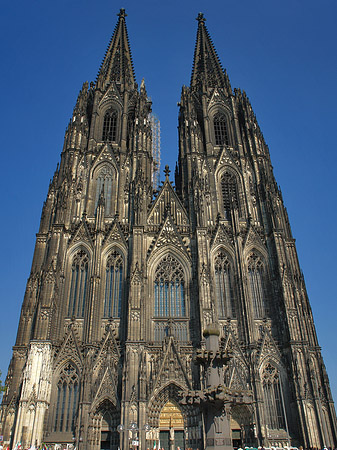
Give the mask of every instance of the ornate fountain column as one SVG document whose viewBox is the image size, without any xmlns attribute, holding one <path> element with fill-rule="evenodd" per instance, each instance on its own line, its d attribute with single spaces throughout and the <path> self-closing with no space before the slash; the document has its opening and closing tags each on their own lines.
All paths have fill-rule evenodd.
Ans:
<svg viewBox="0 0 337 450">
<path fill-rule="evenodd" d="M 247 404 L 252 402 L 252 393 L 249 391 L 241 391 L 229 389 L 224 383 L 224 373 L 228 363 L 232 356 L 228 351 L 221 350 L 219 346 L 219 331 L 216 325 L 210 325 L 204 332 L 206 348 L 197 350 L 195 362 L 203 367 L 204 378 L 203 379 L 203 389 L 196 391 L 188 391 L 182 392 L 181 404 L 199 404 L 203 411 L 204 423 L 206 437 L 205 450 L 233 450 L 230 423 L 231 406 L 235 404 Z"/>
</svg>

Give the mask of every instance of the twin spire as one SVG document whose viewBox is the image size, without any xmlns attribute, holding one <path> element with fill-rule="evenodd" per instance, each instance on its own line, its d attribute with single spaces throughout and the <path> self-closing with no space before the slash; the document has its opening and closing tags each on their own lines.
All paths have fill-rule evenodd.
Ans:
<svg viewBox="0 0 337 450">
<path fill-rule="evenodd" d="M 113 81 L 117 84 L 125 87 L 134 88 L 136 83 L 128 37 L 125 19 L 127 15 L 125 9 L 121 9 L 118 15 L 119 18 L 98 74 L 96 86 L 101 89 L 105 88 Z M 231 91 L 227 75 L 222 66 L 205 24 L 206 20 L 203 13 L 199 13 L 197 18 L 198 22 L 198 26 L 191 81 L 191 89 L 201 90 L 203 86 L 212 88 L 219 87 L 226 87 L 230 93 Z"/>
<path fill-rule="evenodd" d="M 113 81 L 117 84 L 131 89 L 134 88 L 136 81 L 133 66 L 131 53 L 125 19 L 126 16 L 125 9 L 120 9 L 118 16 L 119 18 L 112 37 L 110 41 L 103 61 L 98 74 L 96 85 L 99 88 L 104 89 Z"/>
</svg>

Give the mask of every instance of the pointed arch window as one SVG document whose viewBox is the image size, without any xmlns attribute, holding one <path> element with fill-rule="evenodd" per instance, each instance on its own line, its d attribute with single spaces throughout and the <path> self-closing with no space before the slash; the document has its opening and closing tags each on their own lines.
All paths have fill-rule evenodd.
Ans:
<svg viewBox="0 0 337 450">
<path fill-rule="evenodd" d="M 54 425 L 54 432 L 74 432 L 75 419 L 77 411 L 79 387 L 79 376 L 76 367 L 70 362 L 65 365 L 61 371 L 57 385 L 57 392 Z"/>
<path fill-rule="evenodd" d="M 227 171 L 221 176 L 221 186 L 223 201 L 224 212 L 227 219 L 230 219 L 230 213 L 233 207 L 237 208 L 240 216 L 240 208 L 238 188 L 236 176 L 232 173 Z"/>
<path fill-rule="evenodd" d="M 186 313 L 184 279 L 183 268 L 176 258 L 169 254 L 163 258 L 156 269 L 154 286 L 155 290 L 155 317 L 185 317 Z"/>
<path fill-rule="evenodd" d="M 230 263 L 229 259 L 225 252 L 221 251 L 216 255 L 214 263 L 215 269 L 215 279 L 216 295 L 218 308 L 218 312 L 219 318 L 223 318 L 236 317 L 235 313 L 233 293 L 232 272 L 232 267 Z"/>
<path fill-rule="evenodd" d="M 264 395 L 266 419 L 266 423 L 270 429 L 285 429 L 285 416 L 284 405 L 281 381 L 279 372 L 274 366 L 269 363 L 264 367 L 262 374 L 263 391 Z"/>
<path fill-rule="evenodd" d="M 106 142 L 114 142 L 116 141 L 117 133 L 117 126 L 118 114 L 116 110 L 115 109 L 111 109 L 105 113 L 103 123 L 103 131 L 102 140 Z"/>
<path fill-rule="evenodd" d="M 80 318 L 84 317 L 85 300 L 86 296 L 88 274 L 89 264 L 89 258 L 87 254 L 84 250 L 81 250 L 74 256 L 71 269 L 71 277 L 68 310 L 68 316 L 70 317 L 74 316 Z"/>
<path fill-rule="evenodd" d="M 111 215 L 112 209 L 112 191 L 113 171 L 112 167 L 108 165 L 104 165 L 99 171 L 96 180 L 95 208 L 96 211 L 101 193 L 103 193 L 104 198 L 105 202 L 105 215 L 107 216 Z"/>
<path fill-rule="evenodd" d="M 215 145 L 229 145 L 229 138 L 227 125 L 226 116 L 222 113 L 217 113 L 214 117 L 213 123 L 214 127 Z"/>
<path fill-rule="evenodd" d="M 113 251 L 107 260 L 106 271 L 105 293 L 104 306 L 104 317 L 113 317 L 117 318 L 120 317 L 121 311 L 122 292 L 123 274 L 123 259 L 121 255 L 117 251 Z"/>
<path fill-rule="evenodd" d="M 264 318 L 266 311 L 265 286 L 265 282 L 264 267 L 260 257 L 254 253 L 249 256 L 248 262 L 248 278 L 251 297 L 253 309 L 254 318 Z"/>
</svg>

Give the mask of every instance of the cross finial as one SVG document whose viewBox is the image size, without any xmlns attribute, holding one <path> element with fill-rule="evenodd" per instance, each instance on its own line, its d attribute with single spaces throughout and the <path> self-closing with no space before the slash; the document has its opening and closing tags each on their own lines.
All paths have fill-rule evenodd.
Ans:
<svg viewBox="0 0 337 450">
<path fill-rule="evenodd" d="M 170 170 L 168 165 L 165 165 L 164 173 L 167 179 L 169 178 Z"/>
<path fill-rule="evenodd" d="M 127 15 L 124 8 L 121 8 L 119 14 L 117 14 L 118 17 L 123 18 L 124 18 L 124 20 Z"/>
<path fill-rule="evenodd" d="M 206 20 L 206 18 L 205 18 L 203 13 L 199 12 L 198 17 L 196 19 L 199 23 L 200 24 L 204 24 Z"/>
</svg>

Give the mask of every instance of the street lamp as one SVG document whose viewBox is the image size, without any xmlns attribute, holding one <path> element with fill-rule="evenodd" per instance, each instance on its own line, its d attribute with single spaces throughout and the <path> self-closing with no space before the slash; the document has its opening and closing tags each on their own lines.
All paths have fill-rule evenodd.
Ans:
<svg viewBox="0 0 337 450">
<path fill-rule="evenodd" d="M 131 422 L 128 428 L 127 428 L 122 424 L 118 425 L 117 427 L 117 431 L 121 434 L 125 432 L 131 431 L 132 435 L 132 447 L 136 450 L 136 447 L 139 447 L 139 440 L 137 434 L 139 430 L 139 429 L 136 422 Z M 145 423 L 142 429 L 142 430 L 146 432 L 150 431 L 151 428 L 149 424 Z"/>
</svg>

